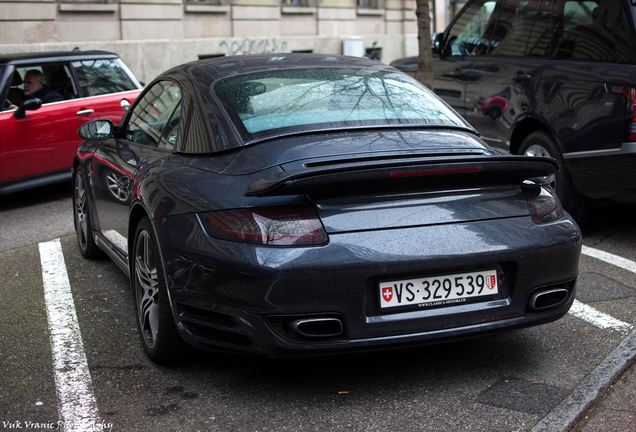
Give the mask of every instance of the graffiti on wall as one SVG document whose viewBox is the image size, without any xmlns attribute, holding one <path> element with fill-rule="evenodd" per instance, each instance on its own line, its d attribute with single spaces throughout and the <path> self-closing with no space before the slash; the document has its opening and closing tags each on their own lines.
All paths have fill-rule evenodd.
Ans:
<svg viewBox="0 0 636 432">
<path fill-rule="evenodd" d="M 266 39 L 256 40 L 246 39 L 242 41 L 229 41 L 231 42 L 224 41 L 220 42 L 220 46 L 225 46 L 228 55 L 262 54 L 269 53 L 281 53 L 287 51 L 287 42 L 284 41 L 280 42 L 275 39 Z"/>
</svg>

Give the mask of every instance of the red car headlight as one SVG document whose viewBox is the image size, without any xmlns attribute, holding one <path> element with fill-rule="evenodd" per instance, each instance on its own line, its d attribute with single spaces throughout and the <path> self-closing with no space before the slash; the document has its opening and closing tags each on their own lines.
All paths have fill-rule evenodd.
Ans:
<svg viewBox="0 0 636 432">
<path fill-rule="evenodd" d="M 556 195 L 553 189 L 547 186 L 532 185 L 534 186 L 524 186 L 523 189 L 525 195 L 530 209 L 533 221 L 537 224 L 545 224 L 559 219 L 563 217 L 564 211 L 559 200 Z"/>
<path fill-rule="evenodd" d="M 319 245 L 327 243 L 328 238 L 322 224 L 313 210 L 308 207 L 284 207 L 280 208 L 252 209 L 243 209 L 219 211 L 204 213 L 199 215 L 200 220 L 207 233 L 212 237 L 229 240 L 272 246 L 296 246 Z"/>
</svg>

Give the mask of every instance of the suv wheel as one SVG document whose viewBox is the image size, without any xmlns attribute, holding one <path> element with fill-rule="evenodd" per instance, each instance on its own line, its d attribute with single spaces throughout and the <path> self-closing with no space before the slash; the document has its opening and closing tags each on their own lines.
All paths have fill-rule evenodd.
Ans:
<svg viewBox="0 0 636 432">
<path fill-rule="evenodd" d="M 536 131 L 527 136 L 522 143 L 518 153 L 529 156 L 538 156 L 551 157 L 557 160 L 561 166 L 560 170 L 555 174 L 547 178 L 547 180 L 557 193 L 565 210 L 569 212 L 577 221 L 581 221 L 587 207 L 587 199 L 580 194 L 576 190 L 572 181 L 565 161 L 553 138 L 547 132 L 541 131 Z"/>
</svg>

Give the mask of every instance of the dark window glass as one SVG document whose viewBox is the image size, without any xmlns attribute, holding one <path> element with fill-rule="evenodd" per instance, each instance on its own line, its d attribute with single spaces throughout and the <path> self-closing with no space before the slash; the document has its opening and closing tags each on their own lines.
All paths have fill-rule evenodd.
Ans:
<svg viewBox="0 0 636 432">
<path fill-rule="evenodd" d="M 420 83 L 400 72 L 380 72 L 373 69 L 297 69 L 297 70 L 266 72 L 223 79 L 214 86 L 214 90 L 245 141 L 267 138 L 273 136 L 312 130 L 327 130 L 362 127 L 377 127 L 393 125 L 410 125 L 414 126 L 443 125 L 465 127 L 465 122 Z"/>
<path fill-rule="evenodd" d="M 488 1 L 482 0 L 471 4 L 465 9 L 449 31 L 445 48 L 446 55 L 457 55 L 461 56 L 470 55 L 483 55 L 488 53 L 492 47 L 492 43 L 489 37 L 492 30 L 491 20 L 496 5 L 496 1 Z"/>
<path fill-rule="evenodd" d="M 18 105 L 30 98 L 37 97 L 41 99 L 43 103 L 59 102 L 63 100 L 75 98 L 76 94 L 73 84 L 70 78 L 71 74 L 70 69 L 68 64 L 45 63 L 22 66 L 16 68 L 11 80 L 11 85 L 7 97 L 13 104 Z M 29 82 L 37 81 L 42 80 L 43 86 L 38 92 L 32 92 L 29 89 Z"/>
<path fill-rule="evenodd" d="M 636 54 L 628 26 L 628 18 L 622 3 L 616 0 L 587 0 L 583 1 L 557 0 L 555 4 L 555 44 L 553 57 L 563 59 L 610 62 L 634 62 Z"/>
<path fill-rule="evenodd" d="M 176 143 L 180 112 L 181 93 L 179 87 L 173 83 L 167 81 L 163 81 L 156 84 L 148 91 L 134 108 L 128 125 L 126 138 L 135 143 L 159 147 L 160 148 L 173 149 Z"/>
<path fill-rule="evenodd" d="M 490 35 L 491 47 L 490 55 L 510 57 L 533 56 L 549 56 L 550 15 L 551 15 L 550 1 L 506 0 L 504 5 L 495 12 L 495 18 Z"/>
<path fill-rule="evenodd" d="M 20 91 L 20 95 L 17 94 L 17 91 L 11 92 L 11 88 L 14 87 L 17 89 L 19 83 L 14 81 L 13 75 L 10 75 L 2 87 L 0 87 L 0 111 L 5 111 L 3 110 L 9 109 L 10 105 L 15 104 L 12 99 L 12 97 L 17 100 L 19 95 L 21 99 L 21 89 Z M 4 65 L 0 65 L 0 77 L 4 76 L 4 73 L 6 68 Z M 6 99 L 2 100 L 2 95 L 6 93 Z M 21 76 L 20 79 L 21 82 Z"/>
</svg>

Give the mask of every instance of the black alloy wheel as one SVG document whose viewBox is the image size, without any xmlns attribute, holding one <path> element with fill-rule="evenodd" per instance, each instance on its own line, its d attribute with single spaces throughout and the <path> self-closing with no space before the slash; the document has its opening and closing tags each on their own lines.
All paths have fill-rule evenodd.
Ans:
<svg viewBox="0 0 636 432">
<path fill-rule="evenodd" d="M 97 246 L 93 234 L 88 202 L 87 188 L 87 184 L 84 177 L 82 169 L 78 167 L 75 172 L 73 184 L 74 227 L 75 226 L 79 248 L 82 255 L 87 258 L 96 258 L 103 255 L 102 251 Z"/>
<path fill-rule="evenodd" d="M 179 356 L 184 343 L 178 333 L 169 302 L 163 269 L 153 228 L 148 217 L 144 217 L 138 225 L 134 239 L 132 262 L 133 268 L 133 296 L 137 321 L 137 325 L 143 347 L 148 356 L 152 361 L 162 364 L 173 363 Z"/>
</svg>

